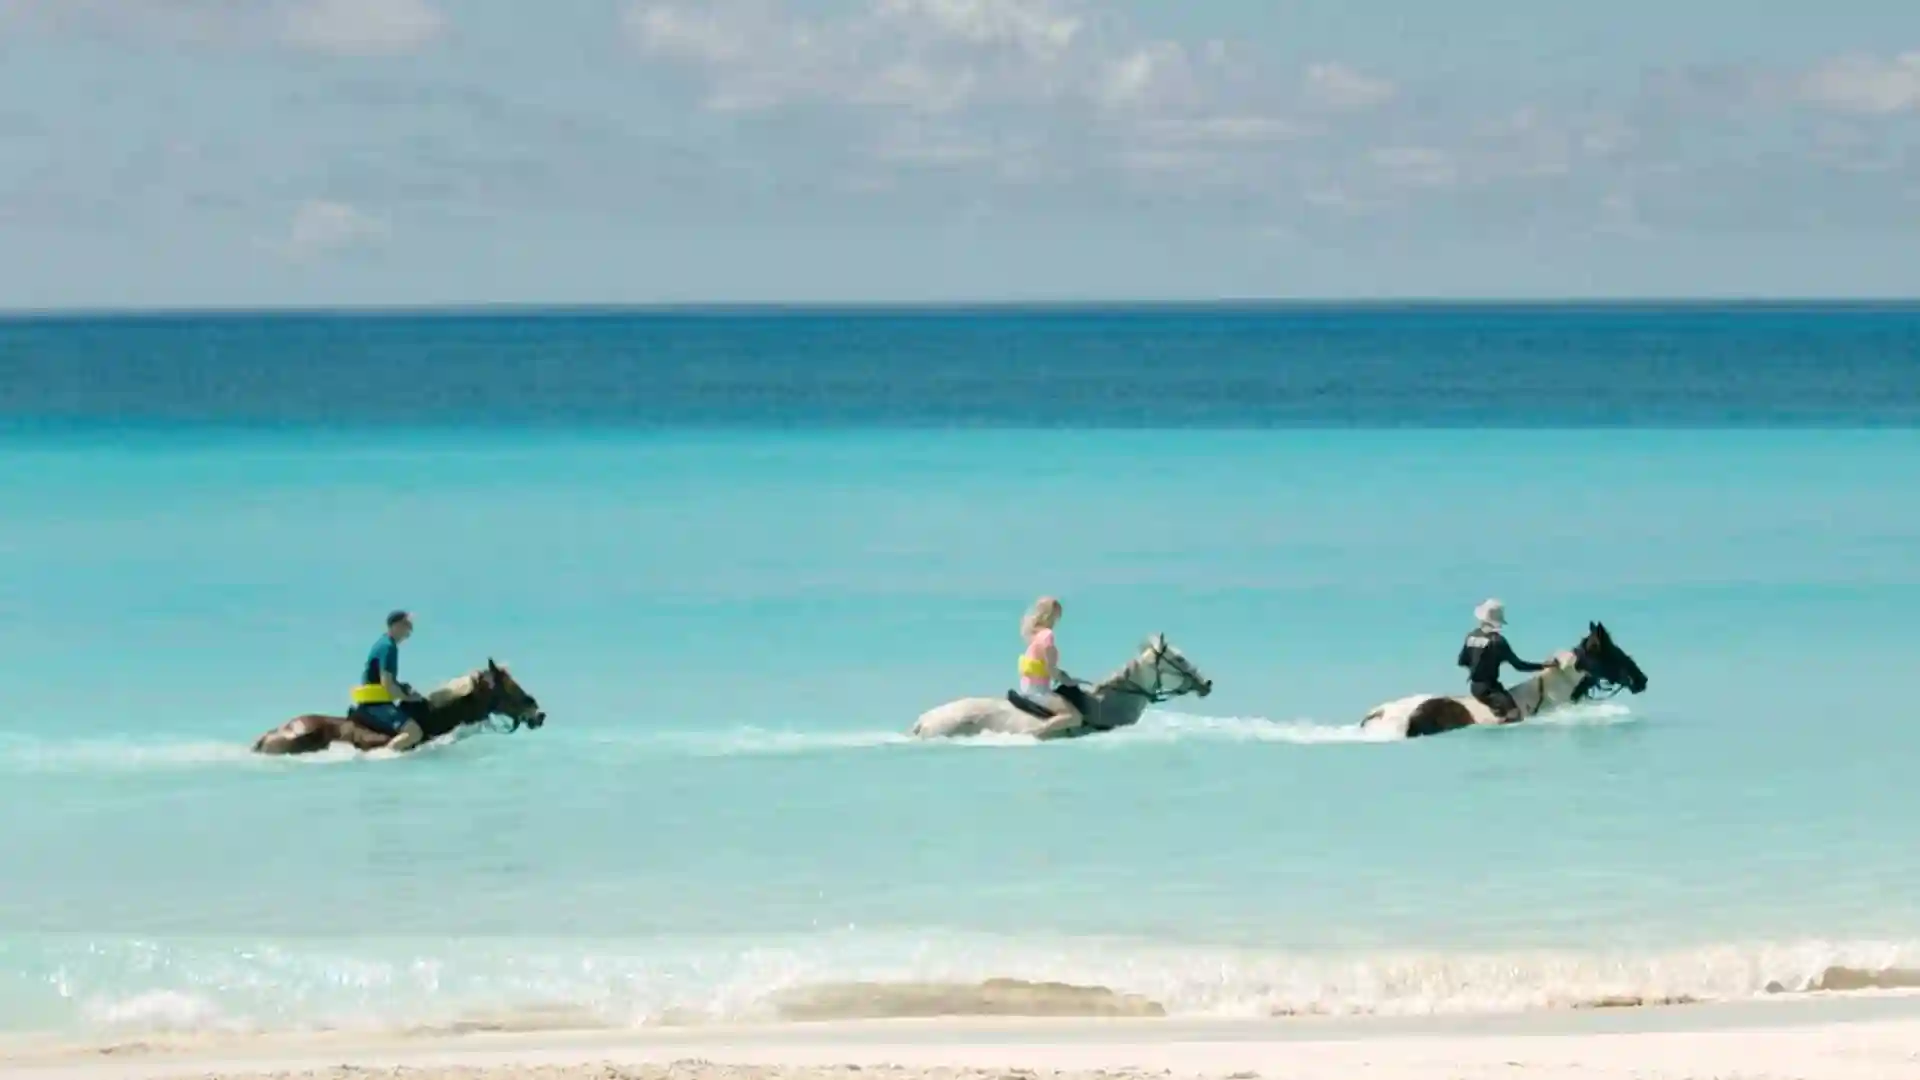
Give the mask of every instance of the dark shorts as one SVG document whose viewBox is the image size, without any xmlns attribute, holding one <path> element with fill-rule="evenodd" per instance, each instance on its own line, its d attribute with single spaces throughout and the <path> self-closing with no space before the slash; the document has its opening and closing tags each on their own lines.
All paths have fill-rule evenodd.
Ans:
<svg viewBox="0 0 1920 1080">
<path fill-rule="evenodd" d="M 1063 699 L 1075 709 L 1084 717 L 1090 712 L 1090 702 L 1084 690 L 1078 684 L 1063 684 L 1055 688 L 1055 693 Z"/>
<path fill-rule="evenodd" d="M 1521 714 L 1517 704 L 1505 688 L 1498 683 L 1470 683 L 1470 692 L 1472 697 L 1486 705 L 1498 716 L 1509 721 L 1521 719 Z"/>
<path fill-rule="evenodd" d="M 357 723 L 385 734 L 398 734 L 409 719 L 418 720 L 425 709 L 425 702 L 408 701 L 397 703 L 379 703 L 355 705 L 348 716 Z"/>
</svg>

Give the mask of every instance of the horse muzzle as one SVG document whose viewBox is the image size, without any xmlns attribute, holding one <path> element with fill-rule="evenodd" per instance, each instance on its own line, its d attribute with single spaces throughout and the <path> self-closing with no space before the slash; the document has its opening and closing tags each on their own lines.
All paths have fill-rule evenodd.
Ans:
<svg viewBox="0 0 1920 1080">
<path fill-rule="evenodd" d="M 1213 683 L 1209 680 L 1199 683 L 1197 691 L 1198 696 L 1203 698 L 1209 696 L 1213 687 Z"/>
<path fill-rule="evenodd" d="M 533 714 L 522 721 L 524 726 L 531 730 L 537 730 L 544 726 L 546 719 L 546 714 L 542 711 Z"/>
</svg>

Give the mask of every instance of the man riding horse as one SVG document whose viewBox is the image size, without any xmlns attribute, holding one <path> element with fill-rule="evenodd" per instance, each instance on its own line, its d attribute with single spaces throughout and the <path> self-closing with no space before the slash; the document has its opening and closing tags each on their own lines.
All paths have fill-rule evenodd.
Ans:
<svg viewBox="0 0 1920 1080">
<path fill-rule="evenodd" d="M 391 737 L 387 745 L 395 751 L 405 751 L 419 743 L 424 735 L 421 723 L 429 709 L 429 701 L 397 678 L 399 645 L 411 636 L 413 624 L 410 612 L 396 609 L 386 617 L 386 630 L 372 646 L 364 663 L 360 683 L 353 688 L 348 718 L 358 724 Z"/>
<path fill-rule="evenodd" d="M 1522 719 L 1521 711 L 1501 681 L 1500 671 L 1504 664 L 1524 673 L 1544 671 L 1551 664 L 1537 664 L 1519 659 L 1503 634 L 1506 621 L 1503 602 L 1489 598 L 1475 609 L 1477 627 L 1467 635 L 1457 657 L 1457 665 L 1468 670 L 1469 694 L 1490 709 L 1505 723 L 1514 723 Z"/>
</svg>

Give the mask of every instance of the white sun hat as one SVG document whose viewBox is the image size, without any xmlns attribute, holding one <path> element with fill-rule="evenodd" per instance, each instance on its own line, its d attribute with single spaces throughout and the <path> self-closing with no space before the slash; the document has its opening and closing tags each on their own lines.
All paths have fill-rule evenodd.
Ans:
<svg viewBox="0 0 1920 1080">
<path fill-rule="evenodd" d="M 1484 601 L 1476 608 L 1474 613 L 1479 622 L 1483 625 L 1494 627 L 1503 627 L 1506 622 L 1504 605 L 1500 600 L 1491 598 Z"/>
</svg>

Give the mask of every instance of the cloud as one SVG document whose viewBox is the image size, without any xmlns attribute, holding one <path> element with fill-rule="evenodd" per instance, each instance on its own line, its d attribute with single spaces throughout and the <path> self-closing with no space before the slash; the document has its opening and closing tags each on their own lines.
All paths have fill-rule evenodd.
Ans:
<svg viewBox="0 0 1920 1080">
<path fill-rule="evenodd" d="M 285 123 L 266 133 L 200 132 L 241 164 L 195 165 L 193 184 L 270 209 L 275 246 L 308 259 L 385 240 L 388 215 L 429 230 L 436 214 L 656 214 L 664 221 L 794 213 L 914 220 L 978 201 L 1001 220 L 1118 220 L 1130 212 L 1337 228 L 1340 222 L 1466 219 L 1544 229 L 1603 221 L 1622 232 L 1640 223 L 1671 233 L 1713 218 L 1715 199 L 1691 191 L 1816 190 L 1828 174 L 1857 175 L 1862 207 L 1912 189 L 1915 130 L 1879 118 L 1920 110 L 1920 52 L 1797 65 L 1726 64 L 1624 69 L 1590 85 L 1427 82 L 1319 52 L 1285 64 L 1257 43 L 1151 29 L 1100 0 L 623 0 L 610 14 L 630 57 L 625 75 L 664 99 L 672 124 L 571 86 L 527 97 L 524 86 L 474 69 L 464 81 L 399 66 L 325 71 L 275 99 Z M 334 56 L 396 57 L 447 38 L 450 6 L 433 0 L 0 0 L 0 12 L 136 32 Z M 124 203 L 137 178 L 97 184 L 98 199 Z M 156 194 L 190 186 L 135 166 Z M 314 191 L 328 194 L 287 221 L 284 209 Z M 1747 194 L 1755 216 L 1786 195 Z M 210 112 L 179 112 L 188 130 Z"/>
<path fill-rule="evenodd" d="M 180 42 L 211 43 L 233 39 L 258 29 L 257 6 L 238 0 L 0 0 L 0 26 L 12 29 L 35 29 L 60 34 L 96 35 L 111 38 L 147 38 Z"/>
<path fill-rule="evenodd" d="M 1158 203 L 1201 215 L 1298 214 L 1301 222 L 1349 220 L 1447 205 L 1477 220 L 1522 222 L 1530 229 L 1595 225 L 1626 233 L 1672 203 L 1662 193 L 1742 162 L 1747 145 L 1724 133 L 1779 111 L 1783 81 L 1739 68 L 1655 72 L 1607 92 L 1578 88 L 1530 102 L 1441 86 L 1414 99 L 1390 76 L 1324 55 L 1293 68 L 1264 58 L 1253 43 L 1182 39 L 1144 32 L 1113 6 L 1075 0 L 863 0 L 836 16 L 798 15 L 772 0 L 636 0 L 624 10 L 629 39 L 656 75 L 683 83 L 708 110 L 728 112 L 733 145 L 765 157 L 758 170 L 880 205 L 936 207 L 956 198 L 1005 199 L 1048 213 L 1094 214 Z"/>
<path fill-rule="evenodd" d="M 1083 19 L 1044 0 L 877 0 L 874 11 L 881 19 L 898 21 L 903 27 L 927 27 L 942 37 L 980 47 L 1012 47 L 1036 59 L 1049 60 L 1063 56 L 1083 27 Z"/>
<path fill-rule="evenodd" d="M 321 54 L 347 56 L 391 56 L 410 53 L 442 35 L 447 20 L 429 0 L 0 0 L 0 28 L 30 28 L 54 33 L 95 36 L 110 39 L 243 48 L 278 45 Z"/>
<path fill-rule="evenodd" d="M 1224 43 L 1195 44 L 1141 35 L 1111 10 L 1080 0 L 872 0 L 837 20 L 795 17 L 769 0 L 637 0 L 625 10 L 625 29 L 643 56 L 695 80 L 710 110 L 765 111 L 821 106 L 938 114 L 970 111 L 1046 109 L 1045 118 L 1202 109 L 1241 75 Z M 1043 115 L 1029 112 L 1015 119 L 1034 122 Z"/>
<path fill-rule="evenodd" d="M 1920 51 L 1909 51 L 1889 60 L 1857 55 L 1839 57 L 1817 67 L 1802 80 L 1800 87 L 1804 100 L 1836 111 L 1875 115 L 1884 115 L 1907 111 L 1920 111 Z"/>
<path fill-rule="evenodd" d="M 310 200 L 297 208 L 293 214 L 282 250 L 290 258 L 305 261 L 354 249 L 377 245 L 389 237 L 390 229 L 387 223 L 348 204 L 329 200 Z"/>
<path fill-rule="evenodd" d="M 316 52 L 352 56 L 383 56 L 410 53 L 435 40 L 447 26 L 444 16 L 425 0 L 310 0 L 287 11 L 283 31 L 287 42 Z"/>
<path fill-rule="evenodd" d="M 1312 64 L 1307 70 L 1305 80 L 1309 95 L 1322 105 L 1336 109 L 1364 110 L 1375 108 L 1392 100 L 1397 92 L 1395 85 L 1387 80 L 1368 76 L 1336 61 Z"/>
<path fill-rule="evenodd" d="M 1611 192 L 1600 199 L 1597 230 L 1603 234 L 1632 238 L 1646 238 L 1654 235 L 1654 231 L 1643 220 L 1636 200 L 1633 196 L 1617 192 Z"/>
<path fill-rule="evenodd" d="M 793 17 L 776 4 L 754 0 L 640 0 L 626 8 L 625 28 L 646 56 L 687 68 L 708 85 L 707 107 L 724 110 L 762 110 L 807 103 L 834 103 L 941 112 L 980 102 L 1045 99 L 1085 89 L 1085 79 L 1068 74 L 1079 59 L 1087 18 L 1059 0 L 873 0 L 853 17 L 819 22 Z"/>
<path fill-rule="evenodd" d="M 1090 168 L 1188 183 L 1198 174 L 1247 175 L 1238 159 L 1311 136 L 1314 128 L 1287 115 L 1286 100 L 1298 87 L 1274 80 L 1221 41 L 1188 42 L 1142 34 L 1110 7 L 1083 0 L 869 0 L 838 19 L 800 18 L 770 0 L 636 0 L 625 9 L 624 26 L 639 54 L 664 73 L 687 79 L 708 111 L 781 116 L 810 126 L 812 155 L 839 155 L 862 191 L 892 186 L 871 174 L 874 168 L 969 170 L 1023 187 L 1047 178 L 1069 183 Z M 1345 102 L 1384 100 L 1380 83 L 1337 69 L 1349 77 L 1335 83 Z M 807 164 L 789 159 L 776 167 L 789 174 Z"/>
<path fill-rule="evenodd" d="M 1370 161 L 1395 185 L 1427 188 L 1452 186 L 1460 179 L 1460 169 L 1450 154 L 1437 148 L 1422 146 L 1390 146 L 1376 149 L 1369 154 Z"/>
<path fill-rule="evenodd" d="M 1293 141 L 1312 135 L 1312 129 L 1294 121 L 1274 116 L 1251 114 L 1245 115 L 1221 114 L 1193 120 L 1168 122 L 1159 128 L 1159 138 L 1169 142 L 1191 142 L 1251 146 Z"/>
<path fill-rule="evenodd" d="M 627 28 L 647 51 L 657 56 L 708 65 L 717 68 L 746 63 L 753 59 L 757 36 L 762 47 L 785 44 L 764 40 L 775 29 L 740 18 L 745 12 L 736 12 L 731 17 L 722 14 L 719 8 L 681 7 L 665 4 L 639 3 L 629 8 L 625 18 Z"/>
</svg>

